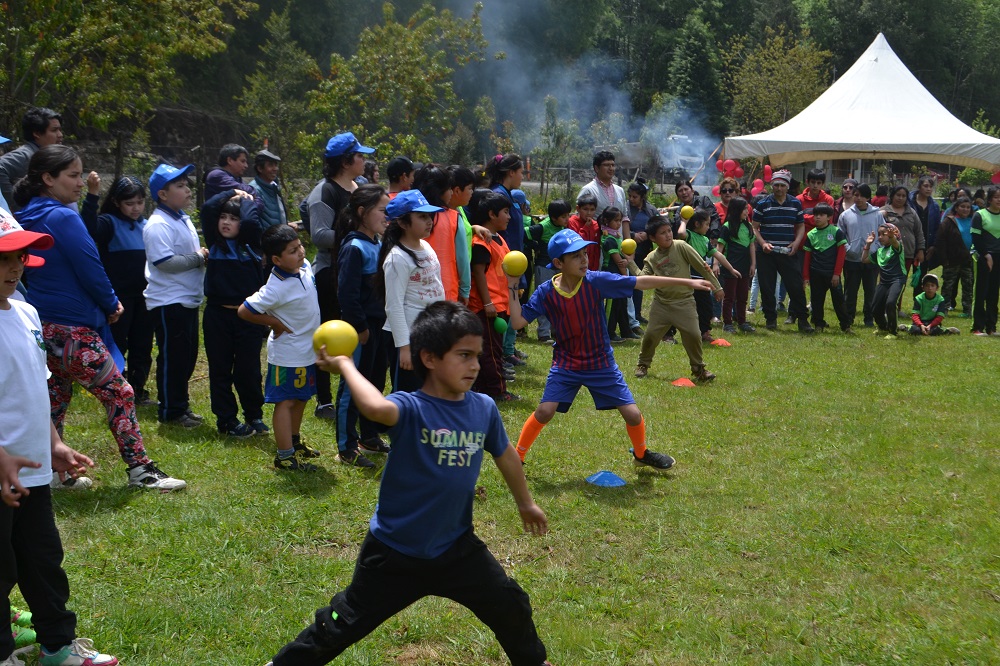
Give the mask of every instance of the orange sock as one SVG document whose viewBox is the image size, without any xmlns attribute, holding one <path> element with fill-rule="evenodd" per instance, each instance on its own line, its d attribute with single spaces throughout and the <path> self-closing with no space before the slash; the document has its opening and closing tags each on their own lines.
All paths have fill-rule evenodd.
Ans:
<svg viewBox="0 0 1000 666">
<path fill-rule="evenodd" d="M 545 425 L 537 420 L 533 412 L 525 422 L 520 433 L 516 447 L 517 453 L 523 463 L 527 453 Z"/>
<path fill-rule="evenodd" d="M 646 448 L 645 440 L 646 442 L 645 422 L 643 417 L 639 424 L 634 426 L 626 424 L 628 435 L 632 443 L 634 452 L 636 457 L 641 458 L 645 455 Z"/>
</svg>

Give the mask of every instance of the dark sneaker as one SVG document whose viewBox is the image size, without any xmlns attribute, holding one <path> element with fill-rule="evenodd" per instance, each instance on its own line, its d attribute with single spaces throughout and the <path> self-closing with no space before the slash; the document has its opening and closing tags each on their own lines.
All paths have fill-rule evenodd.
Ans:
<svg viewBox="0 0 1000 666">
<path fill-rule="evenodd" d="M 552 340 L 551 336 L 547 335 L 539 335 L 538 337 L 538 341 L 541 342 L 551 342 Z"/>
<path fill-rule="evenodd" d="M 270 431 L 267 425 L 260 419 L 255 419 L 248 422 L 248 426 L 253 429 L 255 435 L 268 435 Z"/>
<path fill-rule="evenodd" d="M 147 390 L 143 389 L 135 394 L 135 404 L 138 406 L 154 406 L 158 405 L 158 401 L 152 398 Z"/>
<path fill-rule="evenodd" d="M 610 335 L 609 338 L 611 343 L 620 343 L 624 341 L 625 340 L 621 337 L 617 335 Z"/>
<path fill-rule="evenodd" d="M 359 447 L 368 453 L 377 454 L 388 454 L 390 451 L 390 446 L 383 441 L 380 437 L 373 437 L 359 442 Z"/>
<path fill-rule="evenodd" d="M 643 335 L 635 333 L 635 330 L 642 330 L 637 328 L 638 329 L 634 329 L 622 337 L 626 340 L 637 340 L 642 339 Z"/>
<path fill-rule="evenodd" d="M 318 449 L 300 440 L 297 442 L 293 442 L 293 448 L 298 456 L 302 458 L 316 458 L 320 457 L 321 453 Z"/>
<path fill-rule="evenodd" d="M 229 437 L 238 438 L 240 439 L 250 437 L 256 434 L 252 427 L 238 421 L 234 421 L 228 425 L 219 427 L 219 432 Z"/>
<path fill-rule="evenodd" d="M 150 462 L 144 465 L 137 465 L 127 470 L 129 486 L 159 491 L 161 494 L 177 490 L 183 490 L 186 486 L 186 482 L 182 480 L 173 478 L 157 468 L 154 462 Z"/>
<path fill-rule="evenodd" d="M 637 457 L 633 450 L 633 462 L 636 467 L 648 467 L 657 470 L 664 471 L 669 469 L 674 465 L 675 461 L 672 457 L 666 454 L 658 453 L 652 451 L 647 448 L 642 458 Z"/>
<path fill-rule="evenodd" d="M 494 401 L 498 404 L 503 403 L 513 402 L 521 400 L 520 396 L 517 395 L 508 391 L 505 391 L 498 396 L 494 397 Z"/>
<path fill-rule="evenodd" d="M 677 344 L 677 343 L 676 339 L 671 335 L 665 335 L 662 340 L 661 342 L 667 344 L 672 344 L 670 345 Z"/>
<path fill-rule="evenodd" d="M 337 455 L 337 460 L 343 464 L 363 468 L 374 468 L 375 464 L 357 450 L 353 451 L 342 451 Z"/>
<path fill-rule="evenodd" d="M 327 403 L 329 404 L 317 405 L 314 411 L 314 416 L 317 418 L 332 420 L 336 420 L 337 416 L 337 412 L 336 405 L 331 403 Z"/>
<path fill-rule="evenodd" d="M 631 329 L 632 334 L 640 338 L 641 338 L 644 332 L 643 330 L 640 326 L 636 326 Z"/>
<path fill-rule="evenodd" d="M 740 324 L 740 331 L 747 333 L 755 333 L 757 328 L 748 323 Z"/>
<path fill-rule="evenodd" d="M 693 373 L 695 381 L 702 383 L 706 383 L 711 381 L 715 379 L 716 375 L 703 367 L 698 371 Z"/>
<path fill-rule="evenodd" d="M 274 462 L 275 469 L 285 471 L 296 471 L 309 472 L 316 471 L 318 467 L 310 463 L 305 462 L 301 459 L 301 455 L 297 451 L 292 457 L 286 458 L 282 458 L 276 455 Z"/>
<path fill-rule="evenodd" d="M 524 360 L 526 361 L 528 358 L 528 354 L 520 350 L 515 348 L 514 355 L 518 357 L 519 359 Z"/>
<path fill-rule="evenodd" d="M 766 329 L 772 331 L 778 330 L 777 329 L 777 324 L 776 320 L 768 320 L 765 325 Z"/>
<path fill-rule="evenodd" d="M 194 418 L 188 413 L 184 413 L 179 416 L 162 422 L 169 425 L 174 425 L 189 429 L 198 427 L 202 424 L 202 420 Z"/>
<path fill-rule="evenodd" d="M 799 332 L 804 333 L 813 333 L 817 330 L 804 319 L 798 322 L 798 328 Z"/>
<path fill-rule="evenodd" d="M 642 364 L 638 364 L 633 375 L 637 378 L 645 378 L 648 374 L 648 366 Z"/>
<path fill-rule="evenodd" d="M 874 328 L 875 324 L 873 320 L 865 320 L 862 325 L 866 328 Z"/>
<path fill-rule="evenodd" d="M 732 324 L 727 324 L 723 326 L 723 332 L 726 333 L 736 333 L 736 327 Z"/>
<path fill-rule="evenodd" d="M 702 334 L 701 338 L 703 342 L 708 343 L 714 342 L 715 338 L 713 337 L 711 333 L 706 331 Z"/>
<path fill-rule="evenodd" d="M 185 412 L 185 416 L 191 419 L 201 422 L 204 420 L 202 416 L 193 412 L 192 410 L 188 409 Z"/>
<path fill-rule="evenodd" d="M 515 373 L 511 370 L 506 370 L 501 374 L 503 374 L 504 380 L 509 383 L 516 381 L 516 377 Z"/>
<path fill-rule="evenodd" d="M 527 365 L 526 362 L 522 359 L 515 353 L 515 354 L 510 355 L 503 358 L 504 361 L 514 367 Z"/>
</svg>

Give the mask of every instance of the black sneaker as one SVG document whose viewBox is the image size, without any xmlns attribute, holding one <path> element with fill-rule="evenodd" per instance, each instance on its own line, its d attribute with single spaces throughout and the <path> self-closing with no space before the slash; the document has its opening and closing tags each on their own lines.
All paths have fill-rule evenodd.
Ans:
<svg viewBox="0 0 1000 666">
<path fill-rule="evenodd" d="M 359 448 L 364 450 L 366 452 L 374 454 L 388 454 L 390 451 L 390 446 L 383 441 L 380 437 L 373 437 L 359 442 Z"/>
<path fill-rule="evenodd" d="M 634 465 L 637 467 L 648 467 L 657 470 L 664 471 L 669 469 L 674 465 L 675 461 L 671 456 L 661 453 L 657 453 L 647 449 L 642 458 L 637 457 L 633 450 Z"/>
<path fill-rule="evenodd" d="M 301 440 L 297 442 L 293 442 L 293 448 L 298 456 L 305 458 L 316 458 L 320 457 L 321 453 L 319 450 Z"/>
<path fill-rule="evenodd" d="M 538 337 L 538 341 L 541 342 L 551 342 L 552 340 L 551 336 L 547 335 L 539 335 Z"/>
<path fill-rule="evenodd" d="M 768 320 L 765 326 L 767 330 L 771 330 L 772 331 L 777 330 L 777 324 L 776 320 Z"/>
<path fill-rule="evenodd" d="M 804 319 L 799 321 L 798 326 L 799 332 L 804 333 L 813 333 L 817 330 Z"/>
<path fill-rule="evenodd" d="M 755 327 L 748 323 L 740 324 L 740 331 L 747 333 L 755 333 L 756 331 Z"/>
<path fill-rule="evenodd" d="M 248 422 L 248 426 L 253 429 L 255 435 L 268 435 L 270 431 L 267 425 L 263 421 L 262 419 L 255 419 Z"/>
<path fill-rule="evenodd" d="M 337 409 L 335 404 L 329 403 L 328 404 L 318 405 L 317 406 L 314 411 L 314 416 L 317 418 L 332 420 L 336 420 L 337 416 Z"/>
<path fill-rule="evenodd" d="M 276 455 L 274 462 L 275 469 L 283 471 L 290 471 L 313 472 L 319 468 L 315 465 L 302 461 L 297 451 L 294 455 L 288 458 L 282 458 Z"/>
<path fill-rule="evenodd" d="M 527 365 L 525 361 L 516 354 L 512 354 L 503 358 L 504 362 L 509 364 L 514 367 Z"/>
<path fill-rule="evenodd" d="M 375 464 L 370 460 L 358 451 L 354 450 L 355 451 L 342 451 L 337 455 L 337 460 L 343 464 L 363 468 L 374 468 Z"/>
<path fill-rule="evenodd" d="M 200 415 L 195 413 L 190 409 L 185 410 L 185 415 L 190 419 L 196 420 L 202 422 L 204 418 Z"/>
<path fill-rule="evenodd" d="M 255 430 L 249 425 L 236 421 L 234 421 L 227 425 L 219 426 L 219 433 L 231 437 L 240 439 L 250 437 L 256 434 Z"/>
<path fill-rule="evenodd" d="M 163 423 L 169 425 L 174 425 L 189 429 L 198 427 L 202 424 L 202 420 L 194 418 L 189 413 L 184 413 L 177 417 L 161 421 Z"/>
<path fill-rule="evenodd" d="M 158 405 L 158 401 L 152 398 L 148 390 L 143 389 L 135 394 L 135 404 L 138 406 L 154 406 Z"/>
</svg>

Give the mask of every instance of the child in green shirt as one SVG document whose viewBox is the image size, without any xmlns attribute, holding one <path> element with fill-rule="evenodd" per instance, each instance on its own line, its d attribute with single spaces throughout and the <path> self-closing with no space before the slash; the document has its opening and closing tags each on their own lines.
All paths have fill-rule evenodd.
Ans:
<svg viewBox="0 0 1000 666">
<path fill-rule="evenodd" d="M 918 335 L 933 336 L 947 334 L 959 334 L 959 329 L 955 327 L 941 327 L 946 310 L 946 302 L 942 295 L 938 294 L 939 284 L 937 276 L 933 274 L 928 274 L 923 277 L 921 284 L 924 291 L 915 298 L 913 308 L 911 312 L 912 326 L 900 325 L 900 331 L 908 330 L 911 335 Z"/>
</svg>

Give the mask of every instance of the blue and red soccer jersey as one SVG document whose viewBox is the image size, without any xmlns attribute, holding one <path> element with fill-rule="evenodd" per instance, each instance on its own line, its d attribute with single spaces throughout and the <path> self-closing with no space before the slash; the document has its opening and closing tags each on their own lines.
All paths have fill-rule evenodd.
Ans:
<svg viewBox="0 0 1000 666">
<path fill-rule="evenodd" d="M 596 370 L 616 367 L 607 327 L 604 299 L 629 298 L 635 288 L 636 278 L 605 272 L 588 271 L 573 293 L 564 292 L 554 286 L 557 277 L 538 286 L 527 303 L 522 307 L 522 315 L 529 323 L 540 316 L 550 319 L 554 343 L 552 368 L 578 371 Z"/>
</svg>

